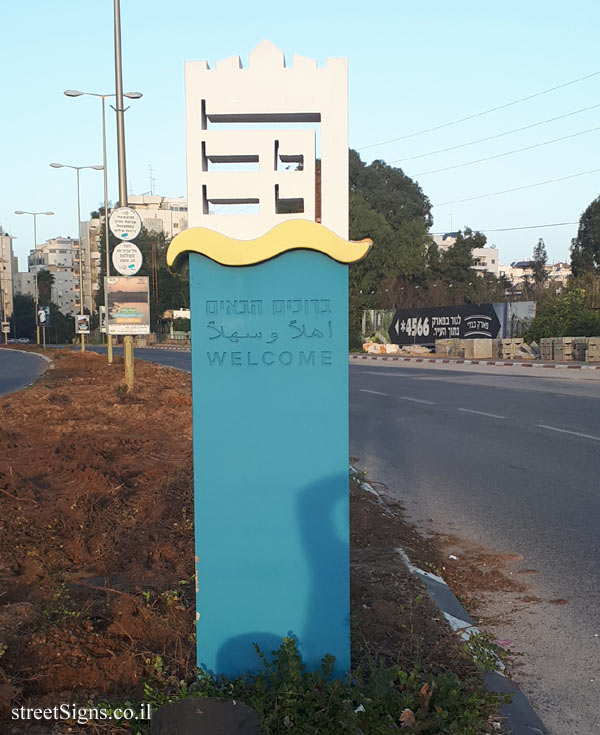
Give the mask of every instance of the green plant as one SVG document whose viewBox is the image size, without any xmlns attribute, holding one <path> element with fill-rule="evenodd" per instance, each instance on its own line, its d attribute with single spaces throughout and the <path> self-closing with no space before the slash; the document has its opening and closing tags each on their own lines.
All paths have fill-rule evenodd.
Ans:
<svg viewBox="0 0 600 735">
<path fill-rule="evenodd" d="M 301 735 L 336 735 L 340 733 L 382 735 L 410 728 L 423 735 L 484 735 L 489 732 L 489 721 L 502 699 L 484 690 L 478 681 L 461 682 L 453 674 L 425 675 L 416 670 L 409 672 L 371 660 L 365 662 L 344 679 L 334 678 L 334 657 L 326 655 L 318 671 L 307 671 L 293 638 L 285 638 L 280 648 L 273 652 L 271 660 L 255 645 L 263 669 L 259 673 L 236 678 L 217 677 L 200 670 L 197 679 L 191 686 L 182 680 L 174 686 L 159 688 L 156 684 L 146 683 L 144 687 L 145 700 L 151 704 L 153 710 L 169 702 L 190 697 L 215 697 L 245 702 L 261 716 L 261 735 L 276 735 L 287 731 Z M 161 661 L 148 661 L 155 670 L 154 680 L 165 681 Z M 147 734 L 147 724 L 130 723 L 132 735 Z"/>
<path fill-rule="evenodd" d="M 46 624 L 51 626 L 63 623 L 67 620 L 81 617 L 81 612 L 73 610 L 73 601 L 65 586 L 64 582 L 54 584 L 53 593 L 43 612 L 43 619 Z"/>
<path fill-rule="evenodd" d="M 480 668 L 485 671 L 499 671 L 503 668 L 502 664 L 510 654 L 510 652 L 496 643 L 490 635 L 481 631 L 475 631 L 470 634 L 469 638 L 465 641 L 463 645 L 466 651 Z"/>
</svg>

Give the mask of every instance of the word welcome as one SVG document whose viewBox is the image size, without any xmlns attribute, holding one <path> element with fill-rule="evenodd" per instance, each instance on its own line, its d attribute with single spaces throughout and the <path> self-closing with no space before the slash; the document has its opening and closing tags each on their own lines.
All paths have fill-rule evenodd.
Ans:
<svg viewBox="0 0 600 735">
<path fill-rule="evenodd" d="M 229 366 L 233 367 L 260 366 L 272 367 L 279 365 L 285 367 L 295 366 L 302 367 L 327 367 L 332 365 L 332 350 L 315 351 L 305 351 L 301 350 L 297 352 L 287 351 L 276 352 L 272 351 L 257 352 L 249 351 L 245 352 L 239 351 L 207 352 L 207 362 L 212 367 L 222 367 Z"/>
</svg>

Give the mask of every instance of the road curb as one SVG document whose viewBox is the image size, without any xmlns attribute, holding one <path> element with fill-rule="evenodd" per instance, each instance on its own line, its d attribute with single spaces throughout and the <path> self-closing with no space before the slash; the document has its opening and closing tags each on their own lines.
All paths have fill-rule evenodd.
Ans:
<svg viewBox="0 0 600 735">
<path fill-rule="evenodd" d="M 349 355 L 350 362 L 365 360 L 369 361 L 396 362 L 433 363 L 464 365 L 498 366 L 505 367 L 525 367 L 534 369 L 547 368 L 553 369 L 584 370 L 600 370 L 600 364 L 596 365 L 553 363 L 543 363 L 535 361 L 485 360 L 475 360 L 448 358 L 407 357 L 403 356 L 381 355 Z"/>
<path fill-rule="evenodd" d="M 548 731 L 533 708 L 527 697 L 515 683 L 499 672 L 488 672 L 483 675 L 484 684 L 489 691 L 499 694 L 510 694 L 512 698 L 511 702 L 502 706 L 500 710 L 501 717 L 505 718 L 505 724 L 510 735 L 548 735 Z M 426 588 L 431 598 L 443 614 L 453 631 L 459 633 L 461 638 L 466 641 L 474 634 L 480 631 L 473 623 L 469 615 L 451 589 L 442 577 L 414 566 L 405 551 L 400 547 L 396 550 L 411 573 L 418 577 Z M 388 512 L 392 512 L 383 498 L 372 485 L 361 479 L 362 475 L 350 465 L 350 472 L 359 478 L 359 483 L 363 489 L 376 497 L 379 504 Z M 504 669 L 503 663 L 498 661 L 499 668 Z"/>
<path fill-rule="evenodd" d="M 160 345 L 147 345 L 144 347 L 137 347 L 137 349 L 158 349 L 174 351 L 185 352 L 191 352 L 191 348 L 189 347 L 164 346 Z"/>
<path fill-rule="evenodd" d="M 26 350 L 12 349 L 11 348 L 11 352 L 15 352 L 30 355 L 34 355 L 40 358 L 45 361 L 47 365 L 45 369 L 36 380 L 44 374 L 47 370 L 54 369 L 55 365 L 54 361 L 50 358 L 40 353 Z M 32 385 L 33 383 L 28 384 Z"/>
</svg>

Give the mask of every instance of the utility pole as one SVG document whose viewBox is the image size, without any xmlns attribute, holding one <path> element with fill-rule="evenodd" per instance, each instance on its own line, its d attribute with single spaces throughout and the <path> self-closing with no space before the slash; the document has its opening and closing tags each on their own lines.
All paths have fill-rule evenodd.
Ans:
<svg viewBox="0 0 600 735">
<path fill-rule="evenodd" d="M 122 72 L 121 33 L 120 10 L 120 0 L 114 0 L 114 26 L 115 48 L 115 84 L 116 106 L 117 134 L 118 163 L 119 197 L 119 207 L 127 207 L 127 185 L 124 118 Z M 133 339 L 132 335 L 124 335 L 125 380 L 128 392 L 132 391 L 134 383 L 134 370 Z"/>
</svg>

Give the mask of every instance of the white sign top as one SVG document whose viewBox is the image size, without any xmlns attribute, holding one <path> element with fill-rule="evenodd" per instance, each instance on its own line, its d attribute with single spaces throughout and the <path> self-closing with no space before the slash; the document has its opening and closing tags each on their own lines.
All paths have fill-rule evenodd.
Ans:
<svg viewBox="0 0 600 735">
<path fill-rule="evenodd" d="M 112 233 L 119 239 L 123 241 L 131 241 L 141 233 L 142 224 L 141 218 L 137 211 L 129 207 L 121 207 L 114 210 L 109 217 L 109 226 Z"/>
<path fill-rule="evenodd" d="M 135 275 L 139 270 L 142 264 L 142 253 L 136 244 L 132 242 L 120 242 L 114 249 L 112 255 L 112 260 L 114 268 L 122 275 Z"/>
</svg>

